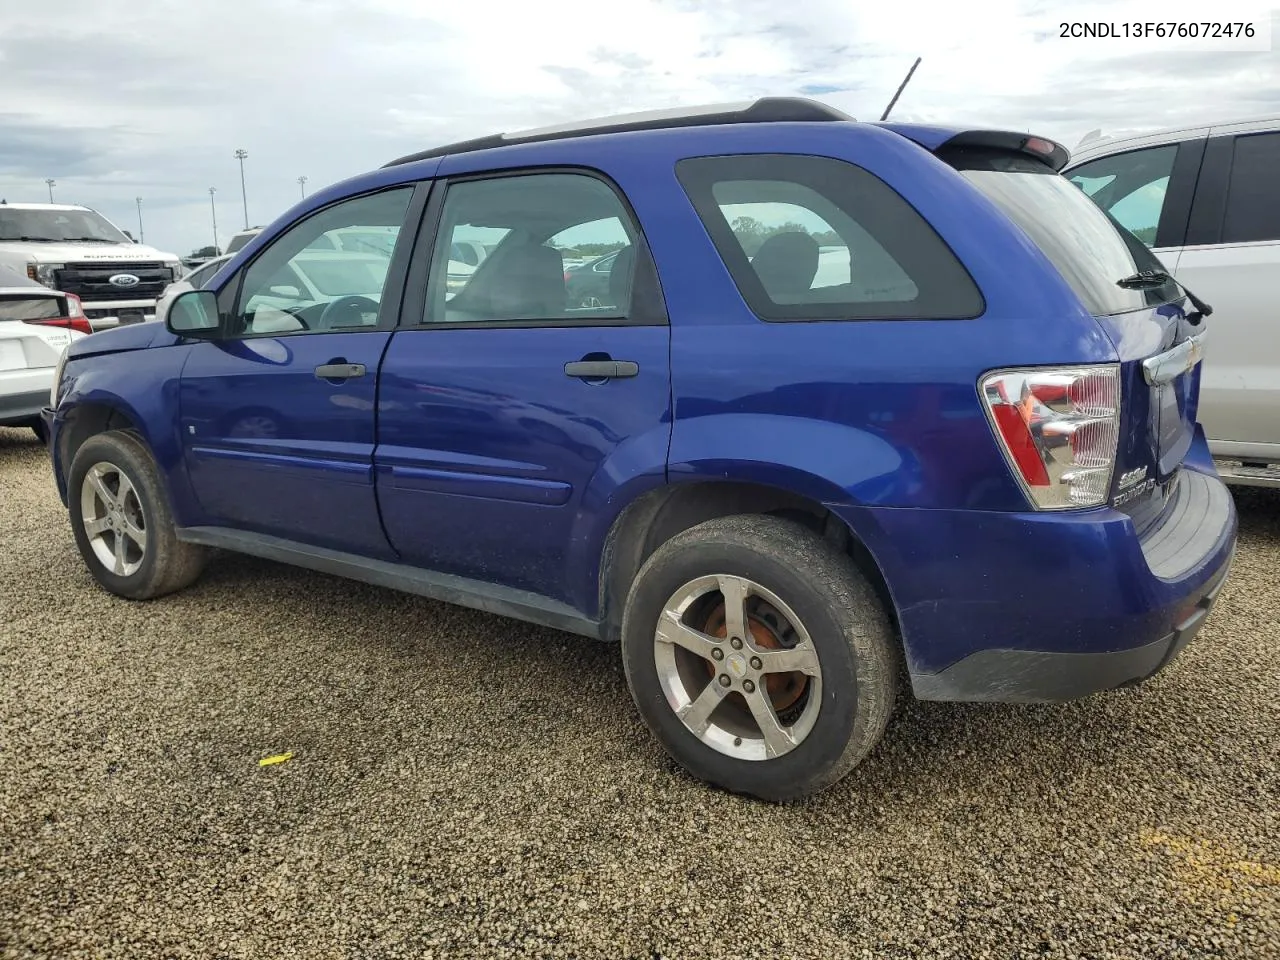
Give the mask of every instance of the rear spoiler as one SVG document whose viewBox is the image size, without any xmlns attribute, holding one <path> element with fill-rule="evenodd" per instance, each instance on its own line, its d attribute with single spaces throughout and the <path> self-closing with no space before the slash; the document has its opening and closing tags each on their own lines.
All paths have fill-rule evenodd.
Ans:
<svg viewBox="0 0 1280 960">
<path fill-rule="evenodd" d="M 948 139 L 934 148 L 935 152 L 944 148 L 971 148 L 996 149 L 1024 153 L 1035 157 L 1048 165 L 1056 172 L 1060 172 L 1069 160 L 1071 153 L 1062 145 L 1049 139 L 1018 132 L 986 130 L 974 130 L 960 133 Z"/>
</svg>

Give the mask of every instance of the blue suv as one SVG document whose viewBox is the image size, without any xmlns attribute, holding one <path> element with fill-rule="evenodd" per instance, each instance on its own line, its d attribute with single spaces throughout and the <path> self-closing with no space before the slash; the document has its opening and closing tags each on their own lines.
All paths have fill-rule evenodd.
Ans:
<svg viewBox="0 0 1280 960">
<path fill-rule="evenodd" d="M 777 802 L 809 794 L 845 776 L 880 740 L 900 687 L 925 700 L 1054 702 L 1139 682 L 1163 668 L 1200 629 L 1230 567 L 1237 516 L 1195 419 L 1207 306 L 1169 278 L 1148 250 L 1058 173 L 1068 156 L 1058 143 L 1017 132 L 862 122 L 811 100 L 769 97 L 744 106 L 634 115 L 455 144 L 406 157 L 310 196 L 253 239 L 204 286 L 176 297 L 163 321 L 99 333 L 68 348 L 45 415 L 53 470 L 79 549 L 97 582 L 119 596 L 144 601 L 192 584 L 213 547 L 265 557 L 618 643 L 641 717 L 670 754 L 698 778 Z M 568 265 L 612 255 L 607 286 L 587 301 L 566 295 Z M 450 269 L 450 249 L 464 240 L 488 252 L 475 267 Z"/>
</svg>

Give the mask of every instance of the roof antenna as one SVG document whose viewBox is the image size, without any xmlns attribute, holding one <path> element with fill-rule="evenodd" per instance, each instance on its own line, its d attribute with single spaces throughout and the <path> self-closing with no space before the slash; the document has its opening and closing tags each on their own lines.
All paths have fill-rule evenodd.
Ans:
<svg viewBox="0 0 1280 960">
<path fill-rule="evenodd" d="M 917 57 L 904 79 L 897 89 L 891 100 L 880 118 L 880 122 L 886 120 L 915 71 L 921 61 L 922 57 Z"/>
</svg>

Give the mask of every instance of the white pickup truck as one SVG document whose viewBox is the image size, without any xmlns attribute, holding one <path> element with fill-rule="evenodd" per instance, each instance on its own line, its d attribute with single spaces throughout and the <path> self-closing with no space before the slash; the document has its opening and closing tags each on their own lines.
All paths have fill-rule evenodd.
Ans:
<svg viewBox="0 0 1280 960">
<path fill-rule="evenodd" d="M 1198 418 L 1224 481 L 1237 484 L 1280 488 L 1280 261 L 1280 116 L 1184 127 L 1120 139 L 1084 138 L 1062 173 L 1153 250 L 1170 274 L 1213 308 L 1204 355 Z"/>
<path fill-rule="evenodd" d="M 0 202 L 0 264 L 8 265 L 43 285 L 78 297 L 93 330 L 154 319 L 156 300 L 166 285 L 186 272 L 178 256 L 136 242 L 95 210 L 79 205 Z"/>
</svg>

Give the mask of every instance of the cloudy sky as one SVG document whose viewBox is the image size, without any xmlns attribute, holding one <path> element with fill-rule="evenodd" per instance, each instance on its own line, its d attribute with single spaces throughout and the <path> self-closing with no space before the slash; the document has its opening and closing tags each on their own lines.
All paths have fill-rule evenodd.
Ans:
<svg viewBox="0 0 1280 960">
<path fill-rule="evenodd" d="M 213 240 L 208 189 L 215 186 L 220 243 L 244 223 L 236 149 L 245 148 L 249 220 L 268 224 L 299 197 L 299 175 L 311 190 L 427 145 L 618 112 L 777 95 L 808 95 L 831 103 L 862 119 L 877 119 L 916 55 L 924 59 L 894 112 L 893 119 L 959 122 L 1033 130 L 1073 146 L 1092 128 L 1114 134 L 1190 122 L 1280 112 L 1280 60 L 1269 39 L 1249 42 L 1255 49 L 1164 41 L 1059 39 L 1062 20 L 1155 21 L 1260 18 L 1269 30 L 1271 3 L 1229 0 L 1209 4 L 1176 0 L 985 0 L 980 4 L 817 0 L 612 0 L 579 3 L 544 0 L 81 0 L 0 0 L 0 195 L 12 201 L 47 201 L 46 177 L 56 179 L 55 199 L 91 205 L 137 235 L 135 197 L 142 196 L 146 242 L 183 255 Z"/>
</svg>

